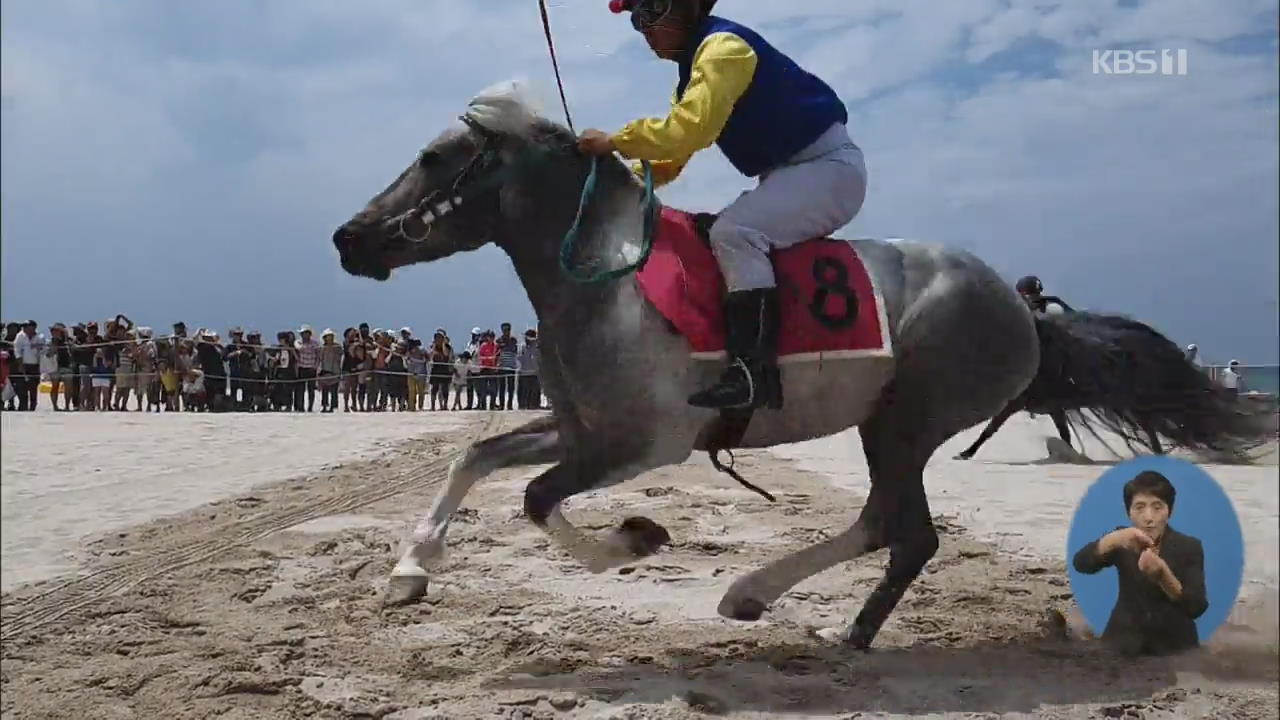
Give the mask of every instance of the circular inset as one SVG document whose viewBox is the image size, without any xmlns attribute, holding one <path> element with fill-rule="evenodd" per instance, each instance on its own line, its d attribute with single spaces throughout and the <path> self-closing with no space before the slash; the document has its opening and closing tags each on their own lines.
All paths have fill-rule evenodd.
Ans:
<svg viewBox="0 0 1280 720">
<path fill-rule="evenodd" d="M 1074 597 L 1093 633 L 1124 652 L 1162 655 L 1194 647 L 1205 642 L 1228 617 L 1242 585 L 1244 558 L 1242 530 L 1232 503 L 1220 485 L 1201 468 L 1189 462 L 1165 456 L 1145 456 L 1121 463 L 1102 474 L 1084 495 L 1075 512 L 1067 543 L 1067 566 Z"/>
</svg>

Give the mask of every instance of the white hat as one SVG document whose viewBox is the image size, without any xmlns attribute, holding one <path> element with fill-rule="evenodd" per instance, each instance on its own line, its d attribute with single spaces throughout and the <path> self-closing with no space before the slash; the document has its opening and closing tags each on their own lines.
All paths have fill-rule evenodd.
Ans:
<svg viewBox="0 0 1280 720">
<path fill-rule="evenodd" d="M 406 326 L 400 329 L 400 334 L 407 334 L 412 335 L 412 329 Z"/>
<path fill-rule="evenodd" d="M 1198 346 L 1194 343 L 1190 343 L 1186 348 L 1186 350 L 1191 351 L 1198 350 Z"/>
<path fill-rule="evenodd" d="M 313 331 L 312 327 L 304 323 L 299 330 L 299 334 L 304 333 L 312 333 Z"/>
<path fill-rule="evenodd" d="M 1241 363 L 1236 359 L 1233 359 L 1229 361 L 1229 366 L 1237 366 Z"/>
<path fill-rule="evenodd" d="M 336 337 L 336 334 L 334 330 L 330 328 L 326 328 L 321 334 L 321 337 L 332 336 Z"/>
<path fill-rule="evenodd" d="M 137 328 L 138 336 L 142 338 L 151 338 L 153 334 L 152 328 L 148 326 L 141 326 Z"/>
<path fill-rule="evenodd" d="M 481 328 L 477 326 L 472 328 L 471 333 L 473 335 L 478 335 L 482 333 L 482 329 Z"/>
</svg>

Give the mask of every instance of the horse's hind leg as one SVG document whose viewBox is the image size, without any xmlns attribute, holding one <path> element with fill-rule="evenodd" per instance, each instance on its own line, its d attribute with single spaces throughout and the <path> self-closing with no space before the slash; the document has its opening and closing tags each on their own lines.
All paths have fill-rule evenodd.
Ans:
<svg viewBox="0 0 1280 720">
<path fill-rule="evenodd" d="M 1144 423 L 1142 427 L 1144 432 L 1147 436 L 1150 449 L 1157 455 L 1161 455 L 1165 454 L 1163 447 L 1158 435 L 1149 424 Z"/>
<path fill-rule="evenodd" d="M 474 444 L 450 466 L 447 482 L 437 495 L 428 514 L 420 519 L 402 551 L 401 556 L 392 572 L 385 603 L 395 605 L 414 601 L 426 593 L 429 579 L 427 569 L 441 560 L 444 554 L 444 543 L 451 516 L 477 481 L 499 468 L 540 464 L 554 462 L 560 458 L 561 450 L 554 418 L 548 417 L 535 420 L 511 431 L 488 438 Z"/>
<path fill-rule="evenodd" d="M 879 496 L 883 494 L 882 488 L 873 487 L 867 501 L 854 524 L 843 532 L 824 541 L 781 557 L 735 581 L 719 602 L 718 613 L 723 617 L 743 621 L 754 621 L 759 619 L 766 609 L 786 592 L 804 580 L 828 569 L 884 547 L 882 519 Z"/>
<path fill-rule="evenodd" d="M 890 560 L 884 576 L 864 605 L 847 634 L 846 641 L 855 647 L 866 649 L 897 604 L 939 547 L 938 535 L 933 525 L 923 482 L 923 470 L 937 442 L 928 433 L 916 438 L 904 436 L 902 425 L 878 416 L 860 428 L 871 476 L 873 495 L 879 494 L 878 508 L 883 515 L 883 536 L 890 550 Z"/>
<path fill-rule="evenodd" d="M 1068 447 L 1072 447 L 1070 428 L 1065 411 L 1057 410 L 1050 413 L 1050 416 L 1058 432 L 1060 438 Z"/>
<path fill-rule="evenodd" d="M 955 459 L 967 460 L 972 458 L 980 447 L 988 441 L 1012 415 L 1023 409 L 1024 404 L 1016 400 L 1007 405 L 989 422 L 980 435 L 969 447 L 957 455 Z"/>
</svg>

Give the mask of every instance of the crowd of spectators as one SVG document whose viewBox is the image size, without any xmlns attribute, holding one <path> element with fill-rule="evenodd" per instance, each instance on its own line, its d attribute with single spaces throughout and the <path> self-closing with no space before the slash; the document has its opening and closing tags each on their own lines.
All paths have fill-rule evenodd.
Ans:
<svg viewBox="0 0 1280 720">
<path fill-rule="evenodd" d="M 41 382 L 48 382 L 49 400 L 56 411 L 177 411 L 314 412 L 319 394 L 319 413 L 350 412 L 540 409 L 544 404 L 538 374 L 539 353 L 537 329 L 529 328 L 520 340 L 504 322 L 498 332 L 475 327 L 464 347 L 457 348 L 444 329 L 437 329 L 426 342 L 406 326 L 396 331 L 370 328 L 367 322 L 339 333 L 327 328 L 317 336 L 309 325 L 276 333 L 274 343 L 266 343 L 258 331 L 229 328 L 226 338 L 206 328 L 189 335 L 185 322 L 174 323 L 171 333 L 158 337 L 150 327 L 137 325 L 123 314 L 101 324 L 95 321 L 68 326 L 55 322 L 44 336 L 35 321 L 6 323 L 0 347 L 0 406 L 7 410 L 33 411 L 39 403 Z"/>
</svg>

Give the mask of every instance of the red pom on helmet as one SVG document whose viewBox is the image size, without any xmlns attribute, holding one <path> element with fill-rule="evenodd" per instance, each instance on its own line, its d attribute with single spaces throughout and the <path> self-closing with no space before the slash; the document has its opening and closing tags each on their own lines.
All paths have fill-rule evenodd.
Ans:
<svg viewBox="0 0 1280 720">
<path fill-rule="evenodd" d="M 609 4 L 609 8 L 612 13 L 618 14 L 631 9 L 630 7 L 631 3 L 629 0 L 610 0 Z"/>
</svg>

